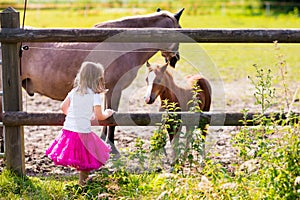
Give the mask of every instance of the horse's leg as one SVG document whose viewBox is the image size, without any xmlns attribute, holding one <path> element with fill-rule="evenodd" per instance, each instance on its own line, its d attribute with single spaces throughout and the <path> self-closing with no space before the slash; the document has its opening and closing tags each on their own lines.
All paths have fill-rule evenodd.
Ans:
<svg viewBox="0 0 300 200">
<path fill-rule="evenodd" d="M 107 126 L 103 126 L 101 134 L 101 138 L 102 140 L 106 140 L 107 134 Z"/>
<path fill-rule="evenodd" d="M 114 139 L 115 126 L 109 126 L 108 128 L 108 132 L 106 140 L 108 142 L 111 144 L 113 144 L 113 150 L 112 148 L 113 152 L 111 153 L 114 153 L 114 149 L 116 152 L 117 150 L 115 146 Z"/>
<path fill-rule="evenodd" d="M 0 152 L 4 152 L 4 144 L 5 146 L 4 141 L 4 136 L 3 127 L 0 127 Z M 2 123 L 2 97 L 0 97 L 0 120 Z"/>
<path fill-rule="evenodd" d="M 103 126 L 102 128 L 101 137 L 102 140 L 106 140 L 107 134 L 107 126 Z M 103 106 L 104 111 L 108 106 L 107 105 L 107 99 L 106 95 L 104 95 L 104 99 L 103 103 L 104 107 Z"/>
<path fill-rule="evenodd" d="M 117 112 L 119 104 L 119 103 L 121 95 L 121 91 L 116 89 L 114 89 L 114 91 L 109 90 L 106 95 L 106 98 L 107 108 L 110 108 Z M 112 149 L 112 151 L 111 153 L 116 155 L 117 157 L 119 154 L 119 152 L 116 147 L 114 142 L 114 138 L 115 126 L 109 126 L 108 129 L 106 140 L 106 142 L 110 144 Z M 114 92 L 113 95 L 113 99 L 112 96 L 112 92 Z"/>
</svg>

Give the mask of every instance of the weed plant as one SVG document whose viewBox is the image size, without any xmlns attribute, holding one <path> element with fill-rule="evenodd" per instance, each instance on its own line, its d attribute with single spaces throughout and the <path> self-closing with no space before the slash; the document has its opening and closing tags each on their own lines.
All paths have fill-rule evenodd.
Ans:
<svg viewBox="0 0 300 200">
<path fill-rule="evenodd" d="M 256 104 L 260 105 L 261 109 L 260 113 L 254 117 L 253 122 L 258 125 L 252 128 L 245 125 L 233 139 L 235 146 L 239 149 L 241 161 L 244 163 L 251 161 L 256 166 L 250 166 L 255 169 L 250 171 L 249 166 L 246 170 L 237 172 L 236 176 L 241 183 L 253 183 L 251 188 L 248 191 L 249 195 L 248 198 L 261 199 L 298 199 L 300 195 L 299 183 L 296 181 L 300 174 L 300 160 L 299 155 L 300 151 L 299 130 L 299 116 L 293 115 L 290 109 L 285 118 L 281 117 L 284 113 L 277 118 L 271 111 L 268 118 L 265 114 L 276 100 L 275 90 L 272 86 L 272 77 L 270 69 L 266 71 L 254 64 L 257 74 L 256 78 L 249 78 L 256 89 L 254 95 L 256 100 Z M 289 108 L 294 103 L 289 101 L 287 84 L 285 84 L 286 68 L 286 63 L 280 55 L 276 64 L 280 73 L 280 77 L 282 81 L 283 91 L 285 91 L 283 108 L 285 104 Z M 244 124 L 249 123 L 245 119 Z M 275 47 L 278 48 L 277 43 L 275 43 Z M 245 110 L 245 117 L 248 111 Z"/>
</svg>

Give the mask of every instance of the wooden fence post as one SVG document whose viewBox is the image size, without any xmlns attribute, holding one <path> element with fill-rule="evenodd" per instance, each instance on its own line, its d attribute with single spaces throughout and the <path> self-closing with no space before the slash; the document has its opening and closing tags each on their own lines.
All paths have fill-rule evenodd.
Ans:
<svg viewBox="0 0 300 200">
<path fill-rule="evenodd" d="M 22 102 L 21 83 L 19 63 L 20 63 L 19 56 L 19 43 L 10 43 L 4 42 L 1 44 L 2 52 L 2 70 L 3 92 L 3 112 L 14 111 L 22 111 Z M 24 132 L 22 126 L 4 126 L 5 140 L 5 146 L 6 162 L 7 168 L 15 172 L 20 175 L 24 175 L 25 173 L 24 143 Z M 20 28 L 19 12 L 10 7 L 0 12 L 1 18 L 1 28 Z"/>
</svg>

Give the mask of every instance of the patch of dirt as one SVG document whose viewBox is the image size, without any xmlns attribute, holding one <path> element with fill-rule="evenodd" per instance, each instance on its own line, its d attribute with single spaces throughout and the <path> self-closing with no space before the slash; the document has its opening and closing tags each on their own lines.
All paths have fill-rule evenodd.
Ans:
<svg viewBox="0 0 300 200">
<path fill-rule="evenodd" d="M 45 150 L 50 144 L 61 130 L 61 126 L 24 126 L 25 140 L 25 152 L 26 174 L 31 175 L 72 174 L 77 172 L 73 169 L 55 166 L 51 160 L 45 156 Z M 206 152 L 210 152 L 214 154 L 213 158 L 219 161 L 225 165 L 229 165 L 235 160 L 237 151 L 233 149 L 230 143 L 231 136 L 239 131 L 240 127 L 210 127 L 206 142 Z M 245 81 L 240 81 L 227 84 L 223 87 L 226 88 L 225 93 L 226 104 L 225 108 L 226 112 L 240 112 L 243 108 L 247 108 L 252 111 L 258 110 L 253 104 L 254 100 L 252 96 L 253 90 Z M 149 144 L 149 139 L 152 134 L 152 131 L 157 127 L 116 127 L 115 142 L 118 149 L 132 148 L 137 137 L 139 137 L 144 140 L 146 145 Z M 61 102 L 49 99 L 49 98 L 37 94 L 33 97 L 30 97 L 24 93 L 23 96 L 23 110 L 29 112 L 60 112 L 59 107 Z M 143 93 L 146 88 L 140 88 L 136 91 L 131 91 L 139 95 L 129 95 L 129 98 L 124 102 L 129 101 L 128 106 L 121 105 L 121 111 L 130 112 L 153 112 L 158 111 L 159 101 L 158 101 L 153 105 L 145 105 L 143 98 Z M 4 159 L 0 159 L 0 172 L 5 165 L 4 163 Z M 102 127 L 92 127 L 95 132 L 100 133 Z"/>
</svg>

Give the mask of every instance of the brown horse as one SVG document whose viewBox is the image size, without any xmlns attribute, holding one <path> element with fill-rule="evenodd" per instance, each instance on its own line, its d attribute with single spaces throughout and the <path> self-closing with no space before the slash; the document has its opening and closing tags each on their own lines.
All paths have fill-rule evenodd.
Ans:
<svg viewBox="0 0 300 200">
<path fill-rule="evenodd" d="M 75 76 L 82 62 L 86 60 L 101 63 L 105 68 L 105 82 L 106 86 L 109 90 L 106 96 L 106 106 L 117 111 L 122 90 L 126 88 L 135 78 L 140 67 L 150 58 L 159 51 L 174 67 L 179 57 L 178 49 L 179 43 L 117 43 L 113 42 L 114 38 L 122 36 L 122 32 L 120 35 L 113 36 L 105 42 L 99 43 L 23 43 L 30 49 L 23 52 L 21 63 L 21 75 L 22 85 L 30 96 L 34 95 L 34 93 L 39 93 L 56 100 L 63 100 L 72 87 Z M 152 27 L 163 28 L 180 28 L 179 21 L 183 9 L 175 14 L 165 11 L 157 12 L 153 14 L 129 17 L 97 24 L 93 27 L 100 28 L 148 28 Z M 114 145 L 114 133 L 115 127 L 109 127 L 108 135 L 105 128 L 103 129 L 105 133 L 101 136 L 107 135 L 106 141 L 111 142 L 113 153 L 118 153 Z"/>
<path fill-rule="evenodd" d="M 209 111 L 211 104 L 211 87 L 208 81 L 204 78 L 199 75 L 195 75 L 186 77 L 189 87 L 185 88 L 178 86 L 175 82 L 171 73 L 167 69 L 168 64 L 161 66 L 152 64 L 151 66 L 147 61 L 148 74 L 146 78 L 147 86 L 147 92 L 145 97 L 145 101 L 148 105 L 154 103 L 155 99 L 159 96 L 161 100 L 161 110 L 163 106 L 163 100 L 168 100 L 168 103 L 176 103 L 181 111 L 189 111 L 190 107 L 196 105 L 192 105 L 189 103 L 193 97 L 193 92 L 195 85 L 201 90 L 197 90 L 197 101 L 199 108 L 203 111 Z M 179 131 L 180 126 L 176 126 L 175 131 L 172 124 L 168 130 L 170 141 L 172 144 L 174 138 L 178 138 L 177 132 Z M 192 127 L 187 127 L 187 132 L 191 130 Z M 189 145 L 189 137 L 186 144 Z M 204 137 L 206 133 L 204 130 Z"/>
</svg>

